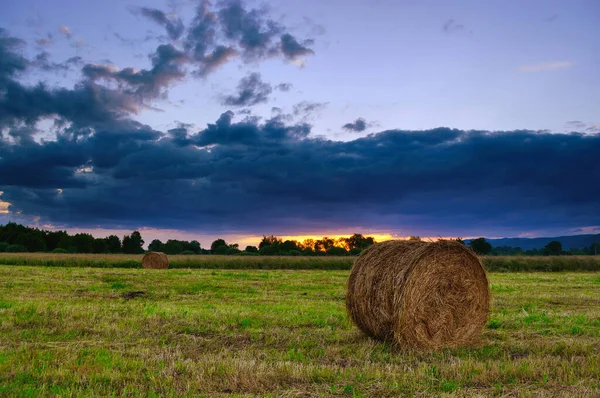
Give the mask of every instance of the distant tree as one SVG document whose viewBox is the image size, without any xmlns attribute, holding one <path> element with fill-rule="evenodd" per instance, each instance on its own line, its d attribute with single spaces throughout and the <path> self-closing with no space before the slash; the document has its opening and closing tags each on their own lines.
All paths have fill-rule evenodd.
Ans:
<svg viewBox="0 0 600 398">
<path fill-rule="evenodd" d="M 177 240 L 169 239 L 165 244 L 163 247 L 164 252 L 171 255 L 178 254 L 182 252 L 183 250 L 183 244 L 181 241 Z"/>
<path fill-rule="evenodd" d="M 184 243 L 183 241 L 184 251 L 190 251 L 194 253 L 195 254 L 197 254 L 201 253 L 201 246 L 199 242 L 195 240 L 194 240 L 190 242 L 184 241 Z"/>
<path fill-rule="evenodd" d="M 19 244 L 12 244 L 7 247 L 5 251 L 8 253 L 18 253 L 27 252 L 27 248 L 23 245 Z"/>
<path fill-rule="evenodd" d="M 155 239 L 149 244 L 148 249 L 150 251 L 157 252 L 161 252 L 163 249 L 163 244 L 159 239 Z"/>
<path fill-rule="evenodd" d="M 211 251 L 212 253 L 216 253 L 218 248 L 220 247 L 224 247 L 226 248 L 228 247 L 226 242 L 222 239 L 216 239 L 211 245 Z M 226 253 L 226 250 L 225 251 Z"/>
<path fill-rule="evenodd" d="M 315 253 L 312 246 L 305 246 L 302 252 L 305 256 L 314 256 L 315 254 Z"/>
<path fill-rule="evenodd" d="M 330 256 L 344 256 L 348 254 L 348 253 L 345 248 L 333 246 L 328 249 L 326 253 Z"/>
<path fill-rule="evenodd" d="M 476 253 L 480 255 L 484 255 L 490 253 L 492 249 L 492 245 L 488 242 L 486 241 L 484 237 L 480 237 L 480 238 L 475 239 L 470 242 L 470 245 L 473 250 Z"/>
<path fill-rule="evenodd" d="M 600 254 L 600 243 L 593 243 L 589 248 L 589 254 L 593 255 L 597 255 Z"/>
<path fill-rule="evenodd" d="M 100 238 L 95 238 L 93 244 L 93 253 L 105 253 L 107 252 L 106 239 Z"/>
<path fill-rule="evenodd" d="M 143 246 L 144 242 L 141 235 L 139 231 L 135 231 L 129 236 L 125 236 L 123 239 L 122 251 L 126 254 L 139 254 L 144 252 Z"/>
<path fill-rule="evenodd" d="M 315 244 L 314 248 L 315 252 L 319 253 L 323 253 L 327 252 L 330 248 L 334 246 L 334 240 L 330 238 L 326 237 L 321 238 L 323 239 L 317 240 L 316 239 Z"/>
<path fill-rule="evenodd" d="M 68 234 L 65 234 L 60 236 L 58 247 L 59 248 L 69 251 L 71 250 L 68 250 L 74 247 L 71 243 L 72 239 Z"/>
<path fill-rule="evenodd" d="M 0 252 L 5 252 L 8 247 L 10 246 L 8 242 L 0 242 Z"/>
<path fill-rule="evenodd" d="M 351 250 L 357 248 L 362 250 L 375 243 L 374 237 L 365 237 L 361 234 L 356 233 L 349 237 L 350 238 L 345 238 L 346 246 L 348 250 Z"/>
<path fill-rule="evenodd" d="M 550 241 L 544 248 L 543 252 L 548 255 L 557 255 L 561 254 L 562 250 L 562 244 L 558 241 Z"/>
<path fill-rule="evenodd" d="M 351 250 L 350 248 L 349 254 L 353 256 L 357 256 L 361 253 L 363 249 L 357 248 L 352 248 Z"/>
<path fill-rule="evenodd" d="M 269 236 L 263 236 L 263 238 L 259 244 L 259 249 L 261 249 L 266 246 L 271 246 L 275 247 L 279 246 L 282 242 L 282 240 L 275 236 L 271 235 Z"/>
<path fill-rule="evenodd" d="M 227 245 L 220 245 L 222 246 L 218 246 L 213 250 L 215 251 L 210 250 L 215 254 L 222 255 L 226 255 L 230 249 Z"/>
<path fill-rule="evenodd" d="M 239 245 L 238 243 L 234 243 L 232 244 L 228 244 L 228 246 L 230 249 L 234 249 L 239 250 Z"/>
<path fill-rule="evenodd" d="M 44 239 L 45 240 L 46 248 L 47 251 L 52 251 L 59 246 L 60 241 L 63 236 L 67 236 L 68 234 L 64 231 L 48 231 L 50 232 L 46 232 Z"/>
<path fill-rule="evenodd" d="M 245 251 L 249 253 L 256 253 L 258 252 L 258 248 L 255 246 L 246 246 Z"/>
<path fill-rule="evenodd" d="M 106 241 L 106 246 L 108 253 L 120 253 L 122 249 L 121 248 L 121 241 L 118 236 L 114 235 L 110 235 L 105 239 Z"/>
<path fill-rule="evenodd" d="M 28 231 L 23 233 L 16 238 L 15 243 L 22 245 L 26 247 L 28 252 L 42 252 L 46 250 L 46 246 L 44 237 L 44 233 L 36 229 L 31 229 Z"/>
<path fill-rule="evenodd" d="M 421 241 L 421 240 L 420 236 L 411 236 L 407 239 L 409 240 L 414 241 Z"/>
<path fill-rule="evenodd" d="M 314 252 L 315 239 L 306 239 L 302 242 L 301 246 L 304 252 L 305 251 L 309 248 L 311 252 Z"/>
<path fill-rule="evenodd" d="M 239 250 L 238 245 L 239 244 L 233 244 L 235 245 L 230 245 L 227 249 L 226 254 L 229 255 L 235 255 L 241 253 L 241 250 Z M 233 247 L 234 246 L 236 247 Z"/>
<path fill-rule="evenodd" d="M 497 246 L 499 247 L 493 247 L 491 254 L 495 256 L 506 256 L 517 255 L 521 255 L 523 254 L 523 250 L 519 247 L 501 246 Z"/>
<path fill-rule="evenodd" d="M 294 240 L 287 240 L 285 241 L 279 245 L 279 250 L 282 251 L 288 252 L 293 251 L 298 251 L 301 249 L 298 247 L 298 243 Z"/>
<path fill-rule="evenodd" d="M 264 246 L 259 249 L 259 254 L 269 256 L 278 254 L 278 250 L 277 247 L 268 245 Z"/>
<path fill-rule="evenodd" d="M 75 251 L 78 253 L 92 253 L 94 246 L 94 238 L 91 234 L 83 233 L 78 233 L 72 237 L 71 241 L 71 245 L 75 247 Z"/>
</svg>

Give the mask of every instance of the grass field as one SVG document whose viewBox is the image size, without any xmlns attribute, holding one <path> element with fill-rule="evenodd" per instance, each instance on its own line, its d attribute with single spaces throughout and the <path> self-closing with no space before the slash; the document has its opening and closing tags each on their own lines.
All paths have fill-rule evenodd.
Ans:
<svg viewBox="0 0 600 398">
<path fill-rule="evenodd" d="M 319 269 L 328 270 L 349 270 L 355 258 L 351 256 L 341 257 L 324 256 L 318 257 L 246 256 L 195 255 L 169 255 L 170 268 L 215 269 L 280 269 L 303 270 Z M 142 255 L 112 254 L 65 254 L 43 253 L 0 253 L 0 264 L 9 265 L 26 265 L 60 267 L 128 268 L 141 268 Z M 600 271 L 600 255 L 596 256 L 489 256 L 483 257 L 483 262 L 487 270 L 498 272 L 531 271 Z"/>
<path fill-rule="evenodd" d="M 175 270 L 160 271 L 129 269 L 23 267 L 0 265 L 0 396 L 85 396 L 89 395 L 138 396 L 346 396 L 365 397 L 453 395 L 460 396 L 600 396 L 600 273 L 490 273 L 494 308 L 479 346 L 432 353 L 409 352 L 367 339 L 347 321 L 343 304 L 348 271 L 224 270 Z"/>
</svg>

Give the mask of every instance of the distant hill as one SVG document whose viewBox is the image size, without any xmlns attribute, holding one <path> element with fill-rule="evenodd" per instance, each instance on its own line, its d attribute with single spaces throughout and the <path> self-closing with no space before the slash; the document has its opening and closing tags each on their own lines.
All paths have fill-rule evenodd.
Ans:
<svg viewBox="0 0 600 398">
<path fill-rule="evenodd" d="M 519 247 L 524 250 L 541 249 L 545 247 L 550 241 L 558 241 L 562 243 L 563 250 L 578 249 L 591 246 L 594 243 L 600 243 L 600 234 L 590 235 L 578 235 L 554 237 L 526 238 L 515 238 L 485 239 L 494 247 L 506 246 L 513 247 Z M 465 240 L 466 244 L 470 242 L 470 240 Z"/>
</svg>

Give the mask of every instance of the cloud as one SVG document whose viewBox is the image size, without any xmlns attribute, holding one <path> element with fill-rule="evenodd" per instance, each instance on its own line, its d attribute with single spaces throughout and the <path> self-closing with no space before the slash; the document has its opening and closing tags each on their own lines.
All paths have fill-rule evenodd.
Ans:
<svg viewBox="0 0 600 398">
<path fill-rule="evenodd" d="M 276 84 L 275 89 L 276 89 L 283 92 L 287 92 L 290 91 L 293 86 L 291 83 L 281 83 L 277 85 Z"/>
<path fill-rule="evenodd" d="M 152 8 L 144 7 L 134 8 L 132 12 L 137 13 L 149 19 L 162 26 L 166 29 L 168 35 L 171 40 L 176 40 L 180 38 L 183 33 L 185 28 L 183 23 L 181 19 L 177 16 L 172 14 L 167 14 L 160 10 Z"/>
<path fill-rule="evenodd" d="M 72 130 L 64 132 L 76 136 L 88 134 L 92 128 L 121 124 L 132 125 L 132 121 L 126 120 L 126 116 L 137 112 L 139 108 L 139 99 L 128 93 L 102 86 L 89 79 L 82 80 L 71 89 L 63 88 L 51 88 L 42 83 L 32 86 L 24 85 L 15 79 L 32 68 L 63 69 L 81 62 L 81 58 L 73 57 L 61 64 L 54 64 L 49 61 L 48 54 L 42 53 L 31 62 L 20 55 L 19 50 L 24 42 L 7 34 L 5 30 L 0 30 L 0 101 L 0 132 L 3 128 L 17 129 L 12 132 L 22 138 L 28 130 L 31 134 L 37 130 L 31 126 L 43 118 L 55 118 L 72 124 Z M 30 128 L 21 130 L 23 123 Z"/>
<path fill-rule="evenodd" d="M 13 78 L 17 74 L 24 71 L 27 67 L 28 63 L 27 59 L 20 55 L 19 50 L 27 44 L 23 40 L 9 36 L 7 31 L 0 27 L 0 84 L 6 84 L 9 79 Z"/>
<path fill-rule="evenodd" d="M 187 55 L 173 46 L 163 44 L 158 46 L 156 50 L 150 57 L 153 67 L 149 69 L 136 70 L 132 68 L 119 69 L 110 65 L 103 65 L 89 64 L 85 65 L 82 71 L 85 76 L 92 81 L 105 80 L 112 80 L 126 85 L 125 93 L 151 99 L 161 96 L 166 96 L 166 88 L 175 81 L 181 80 L 185 76 L 185 72 L 182 67 L 188 60 Z"/>
<path fill-rule="evenodd" d="M 81 57 L 77 56 L 72 57 L 63 62 L 57 63 L 50 61 L 50 54 L 46 51 L 42 51 L 30 62 L 30 66 L 40 69 L 47 72 L 53 72 L 68 71 L 72 69 L 73 67 L 81 65 L 83 61 Z"/>
<path fill-rule="evenodd" d="M 290 60 L 294 60 L 304 55 L 313 54 L 313 50 L 306 46 L 313 44 L 311 40 L 306 40 L 301 45 L 296 38 L 290 34 L 284 26 L 270 18 L 266 10 L 247 8 L 244 2 L 237 0 L 224 0 L 216 9 L 212 9 L 207 1 L 203 1 L 199 4 L 185 39 L 185 46 L 199 67 L 197 74 L 204 76 L 231 59 L 236 55 L 240 55 L 246 62 L 254 62 L 282 55 Z"/>
<path fill-rule="evenodd" d="M 224 7 L 217 12 L 218 20 L 224 34 L 227 39 L 235 41 L 242 51 L 243 56 L 249 60 L 253 60 L 276 54 L 273 46 L 273 39 L 282 32 L 283 28 L 277 23 L 266 15 L 266 12 L 256 9 L 247 10 L 244 4 L 239 0 L 228 0 L 223 3 Z"/>
<path fill-rule="evenodd" d="M 453 19 L 449 19 L 442 25 L 442 30 L 447 33 L 454 33 L 458 32 L 463 31 L 467 28 L 462 24 Z"/>
<path fill-rule="evenodd" d="M 586 128 L 586 131 L 589 133 L 597 134 L 600 133 L 600 124 L 596 124 L 598 125 L 593 125 Z"/>
<path fill-rule="evenodd" d="M 325 35 L 326 31 L 326 29 L 323 25 L 315 23 L 311 18 L 304 16 L 303 19 L 303 25 L 309 27 L 310 31 L 311 34 L 315 36 L 320 36 Z"/>
<path fill-rule="evenodd" d="M 293 111 L 291 116 L 300 117 L 302 121 L 307 121 L 313 119 L 323 110 L 328 106 L 328 103 L 317 102 L 311 101 L 303 101 L 298 103 L 293 106 Z"/>
<path fill-rule="evenodd" d="M 48 36 L 46 37 L 37 38 L 35 41 L 38 46 L 42 47 L 49 46 L 51 43 L 52 45 L 52 35 L 48 34 Z"/>
<path fill-rule="evenodd" d="M 295 60 L 300 57 L 314 54 L 314 51 L 300 44 L 292 35 L 288 34 L 281 35 L 281 49 L 286 58 L 291 60 Z M 312 40 L 308 42 L 312 44 Z"/>
<path fill-rule="evenodd" d="M 238 94 L 227 96 L 223 98 L 223 104 L 233 106 L 251 106 L 267 102 L 269 96 L 272 92 L 272 88 L 270 84 L 263 82 L 259 73 L 253 73 L 248 76 L 241 79 L 237 86 Z"/>
<path fill-rule="evenodd" d="M 373 126 L 373 123 L 369 123 L 363 118 L 357 118 L 354 122 L 343 124 L 342 128 L 348 131 L 355 132 L 360 132 L 364 131 L 368 128 Z"/>
<path fill-rule="evenodd" d="M 229 61 L 234 58 L 237 54 L 236 50 L 230 47 L 219 45 L 209 54 L 204 56 L 200 65 L 199 70 L 195 73 L 200 76 L 204 77 Z"/>
<path fill-rule="evenodd" d="M 59 26 L 59 32 L 65 36 L 66 38 L 70 40 L 72 36 L 72 35 L 71 31 L 69 27 L 64 25 L 60 25 L 62 26 Z"/>
<path fill-rule="evenodd" d="M 531 65 L 519 66 L 518 70 L 522 72 L 532 72 L 547 71 L 564 69 L 572 67 L 575 63 L 568 61 L 556 61 Z"/>
<path fill-rule="evenodd" d="M 580 121 L 569 121 L 565 123 L 568 128 L 577 129 L 581 129 L 586 127 L 586 124 Z"/>
</svg>

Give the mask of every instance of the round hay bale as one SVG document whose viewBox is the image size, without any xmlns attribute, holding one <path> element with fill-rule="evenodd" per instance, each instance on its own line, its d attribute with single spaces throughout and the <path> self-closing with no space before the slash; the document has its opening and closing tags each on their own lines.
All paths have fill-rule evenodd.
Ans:
<svg viewBox="0 0 600 398">
<path fill-rule="evenodd" d="M 471 345 L 477 341 L 486 322 L 490 307 L 490 292 L 486 273 L 480 260 L 470 249 L 455 241 L 428 242 L 395 240 L 374 245 L 365 250 L 355 261 L 349 278 L 346 305 L 349 316 L 363 332 L 374 339 L 392 341 L 403 347 L 433 349 Z"/>
<path fill-rule="evenodd" d="M 149 252 L 144 255 L 142 261 L 142 265 L 144 269 L 168 269 L 169 265 L 168 259 L 166 254 L 162 252 Z"/>
</svg>

